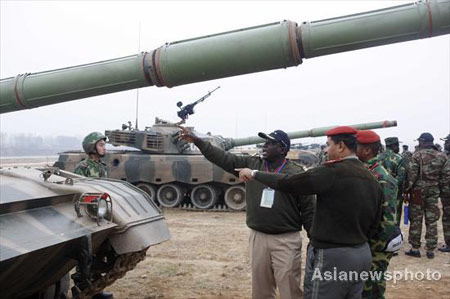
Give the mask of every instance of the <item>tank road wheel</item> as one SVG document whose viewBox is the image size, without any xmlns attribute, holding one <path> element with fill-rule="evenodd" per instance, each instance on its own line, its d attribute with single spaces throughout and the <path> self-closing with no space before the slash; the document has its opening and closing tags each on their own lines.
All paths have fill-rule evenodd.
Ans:
<svg viewBox="0 0 450 299">
<path fill-rule="evenodd" d="M 245 209 L 246 205 L 245 196 L 245 188 L 242 186 L 230 186 L 226 191 L 224 196 L 224 200 L 226 204 L 230 209 L 235 210 L 241 210 Z"/>
<path fill-rule="evenodd" d="M 156 188 L 150 184 L 146 183 L 138 183 L 136 186 L 147 193 L 152 199 L 153 200 L 156 202 Z"/>
<path fill-rule="evenodd" d="M 166 184 L 162 186 L 158 190 L 157 194 L 157 198 L 161 206 L 171 208 L 176 207 L 181 204 L 184 198 L 184 191 L 181 187 L 174 184 Z"/>
<path fill-rule="evenodd" d="M 199 209 L 208 209 L 214 206 L 217 202 L 219 196 L 217 190 L 213 187 L 209 185 L 205 184 L 201 184 L 203 185 L 199 185 L 192 189 L 191 194 L 191 201 L 194 206 Z"/>
</svg>

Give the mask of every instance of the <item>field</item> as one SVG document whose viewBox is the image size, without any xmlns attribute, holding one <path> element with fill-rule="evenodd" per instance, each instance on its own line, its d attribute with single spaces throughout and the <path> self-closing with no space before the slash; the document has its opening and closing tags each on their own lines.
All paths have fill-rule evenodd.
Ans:
<svg viewBox="0 0 450 299">
<path fill-rule="evenodd" d="M 172 236 L 171 240 L 149 249 L 146 260 L 142 262 L 132 271 L 112 285 L 107 290 L 114 293 L 115 298 L 145 298 L 149 299 L 164 298 L 202 299 L 211 298 L 251 298 L 251 279 L 248 255 L 248 237 L 249 231 L 245 223 L 245 213 L 196 212 L 177 210 L 164 210 L 165 214 Z M 393 280 L 388 282 L 387 298 L 449 298 L 450 272 L 450 253 L 436 252 L 436 258 L 431 260 L 426 258 L 423 250 L 421 259 L 405 256 L 404 251 L 410 247 L 406 243 L 399 255 L 391 260 L 389 271 L 399 271 L 397 275 L 407 272 L 408 278 L 394 282 Z M 304 265 L 307 238 L 305 233 L 303 239 L 303 269 Z M 443 243 L 442 226 L 439 220 L 439 246 Z M 425 276 L 422 280 L 411 279 L 413 274 L 420 279 L 422 272 Z M 407 226 L 402 226 L 403 232 L 407 235 Z M 430 280 L 427 280 L 427 269 L 429 274 Z M 432 279 L 440 277 L 439 281 Z"/>
</svg>

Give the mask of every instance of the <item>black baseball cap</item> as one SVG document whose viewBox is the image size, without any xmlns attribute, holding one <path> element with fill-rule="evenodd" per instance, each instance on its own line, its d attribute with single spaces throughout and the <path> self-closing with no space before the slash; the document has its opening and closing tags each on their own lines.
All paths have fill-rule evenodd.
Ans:
<svg viewBox="0 0 450 299">
<path fill-rule="evenodd" d="M 417 140 L 430 141 L 430 142 L 434 141 L 434 136 L 433 138 L 432 134 L 425 132 L 426 133 L 422 133 Z"/>
<path fill-rule="evenodd" d="M 276 130 L 268 134 L 261 132 L 258 133 L 258 136 L 264 139 L 274 141 L 279 143 L 289 151 L 290 149 L 290 139 L 286 133 L 284 131 L 280 130 Z"/>
</svg>

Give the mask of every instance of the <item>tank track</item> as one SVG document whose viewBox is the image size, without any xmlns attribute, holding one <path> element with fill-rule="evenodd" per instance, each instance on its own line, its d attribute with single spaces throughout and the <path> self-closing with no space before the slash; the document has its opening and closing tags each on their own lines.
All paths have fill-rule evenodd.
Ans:
<svg viewBox="0 0 450 299">
<path fill-rule="evenodd" d="M 215 205 L 212 208 L 208 209 L 200 209 L 194 206 L 194 205 L 190 203 L 186 203 L 174 208 L 160 207 L 162 206 L 159 207 L 163 209 L 176 210 L 184 210 L 188 211 L 205 212 L 242 212 L 246 210 L 236 210 L 230 209 L 227 205 L 223 204 Z"/>
<path fill-rule="evenodd" d="M 104 274 L 98 279 L 92 282 L 91 282 L 90 286 L 82 290 L 75 286 L 72 289 L 73 298 L 81 299 L 85 299 L 92 298 L 92 296 L 103 291 L 106 287 L 114 283 L 118 279 L 122 278 L 127 272 L 134 269 L 138 263 L 145 259 L 146 253 L 148 248 L 146 248 L 141 251 L 123 254 L 117 256 L 113 266 L 109 271 Z"/>
</svg>

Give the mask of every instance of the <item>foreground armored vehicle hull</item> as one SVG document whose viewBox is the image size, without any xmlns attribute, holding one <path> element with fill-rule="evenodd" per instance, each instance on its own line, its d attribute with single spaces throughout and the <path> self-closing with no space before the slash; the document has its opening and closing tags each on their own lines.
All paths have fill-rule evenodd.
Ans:
<svg viewBox="0 0 450 299">
<path fill-rule="evenodd" d="M 0 204 L 0 298 L 21 298 L 33 295 L 54 297 L 68 287 L 67 280 L 63 279 L 70 270 L 76 266 L 80 268 L 81 277 L 76 278 L 73 294 L 78 298 L 88 297 L 100 291 L 122 276 L 144 258 L 148 248 L 169 239 L 170 235 L 161 212 L 148 195 L 130 184 L 122 181 L 85 178 L 55 169 L 38 169 L 26 167 L 0 168 L 1 195 Z M 105 194 L 109 197 L 112 205 L 103 211 L 99 204 L 96 209 L 105 212 L 104 217 L 95 218 L 95 204 L 87 205 L 82 204 L 78 214 L 75 208 L 77 204 L 92 196 L 100 196 Z"/>
<path fill-rule="evenodd" d="M 190 203 L 197 209 L 205 209 L 216 208 L 223 209 L 227 207 L 233 210 L 243 210 L 245 206 L 245 189 L 243 184 L 239 182 L 238 178 L 209 162 L 196 147 L 190 146 L 177 138 L 181 128 L 174 124 L 158 120 L 156 124 L 144 131 L 130 129 L 122 130 L 106 131 L 105 135 L 108 136 L 108 142 L 114 145 L 126 146 L 136 148 L 140 151 L 109 151 L 103 159 L 108 167 L 108 173 L 111 178 L 128 181 L 142 189 L 159 202 L 162 206 L 171 208 Z M 225 150 L 233 150 L 235 146 L 249 145 L 263 143 L 264 139 L 257 136 L 235 139 L 218 136 L 197 134 L 216 146 Z M 87 156 L 82 152 L 62 152 L 54 166 L 69 171 L 74 171 L 77 164 Z M 287 133 L 293 139 L 299 138 L 324 136 L 326 131 L 334 126 L 301 131 Z M 395 120 L 351 125 L 358 129 L 371 129 L 392 127 L 397 125 Z M 289 158 L 301 163 L 301 156 L 306 154 L 293 151 Z M 242 155 L 246 154 L 245 150 L 236 153 Z"/>
</svg>

